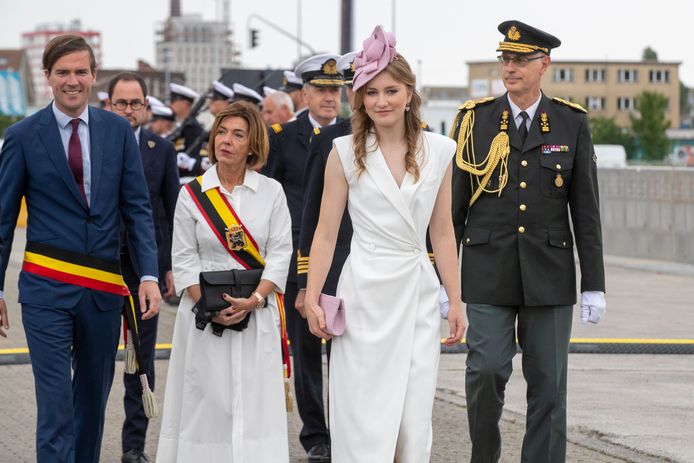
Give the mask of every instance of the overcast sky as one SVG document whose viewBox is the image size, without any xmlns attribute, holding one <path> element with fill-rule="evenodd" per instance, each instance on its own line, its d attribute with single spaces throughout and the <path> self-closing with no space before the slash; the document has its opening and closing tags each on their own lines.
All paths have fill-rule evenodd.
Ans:
<svg viewBox="0 0 694 463">
<path fill-rule="evenodd" d="M 694 21 L 694 4 L 691 0 L 629 1 L 589 0 L 572 1 L 448 0 L 407 1 L 403 0 L 354 0 L 354 49 L 358 48 L 376 24 L 383 24 L 387 30 L 395 30 L 398 39 L 397 50 L 406 57 L 418 74 L 420 81 L 427 85 L 467 85 L 467 61 L 494 59 L 497 44 L 502 37 L 496 30 L 497 24 L 508 19 L 518 19 L 558 36 L 564 44 L 551 55 L 557 60 L 640 60 L 642 50 L 648 45 L 656 50 L 661 61 L 681 62 L 680 79 L 689 86 L 694 86 L 694 55 L 692 34 Z M 155 33 L 169 14 L 169 0 L 0 0 L 3 21 L 0 30 L 0 48 L 19 47 L 22 32 L 33 30 L 40 23 L 80 19 L 84 27 L 103 32 L 103 67 L 133 68 L 138 57 L 154 64 Z M 231 24 L 240 47 L 242 64 L 249 67 L 290 67 L 296 61 L 297 47 L 293 42 L 253 18 L 249 26 L 260 29 L 260 47 L 248 49 L 249 15 L 258 15 L 293 33 L 297 31 L 298 10 L 301 6 L 302 38 L 318 51 L 339 52 L 339 0 L 230 0 Z M 183 13 L 199 13 L 208 19 L 215 19 L 218 1 L 213 0 L 181 0 Z M 393 28 L 392 4 L 397 22 Z"/>
</svg>

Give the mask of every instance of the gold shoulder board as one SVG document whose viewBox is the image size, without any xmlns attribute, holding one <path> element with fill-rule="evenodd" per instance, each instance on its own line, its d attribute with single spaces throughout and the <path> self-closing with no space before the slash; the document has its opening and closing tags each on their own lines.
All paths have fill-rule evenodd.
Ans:
<svg viewBox="0 0 694 463">
<path fill-rule="evenodd" d="M 564 99 L 557 97 L 553 97 L 552 100 L 558 103 L 571 108 L 579 112 L 587 113 L 587 110 L 580 105 L 580 104 L 568 101 Z"/>
<path fill-rule="evenodd" d="M 315 136 L 320 134 L 320 128 L 316 127 L 315 127 L 313 131 Z"/>
<path fill-rule="evenodd" d="M 485 97 L 480 99 L 472 100 L 468 100 L 457 108 L 460 111 L 473 109 L 477 106 L 487 104 L 495 100 L 495 97 Z"/>
<path fill-rule="evenodd" d="M 273 130 L 275 133 L 279 133 L 283 130 L 281 124 L 277 123 L 278 124 L 274 124 L 271 126 Z"/>
</svg>

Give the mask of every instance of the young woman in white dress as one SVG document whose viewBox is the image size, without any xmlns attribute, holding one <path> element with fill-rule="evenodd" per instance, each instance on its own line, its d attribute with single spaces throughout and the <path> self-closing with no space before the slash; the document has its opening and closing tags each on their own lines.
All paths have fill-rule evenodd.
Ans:
<svg viewBox="0 0 694 463">
<path fill-rule="evenodd" d="M 415 89 L 415 77 L 405 59 L 395 51 L 395 37 L 378 26 L 364 44 L 364 49 L 355 59 L 353 135 L 336 139 L 327 163 L 321 212 L 312 247 L 305 304 L 310 328 L 315 335 L 328 339 L 323 312 L 317 300 L 331 262 L 336 236 L 345 205 L 349 211 L 354 230 L 350 254 L 340 277 L 337 293 L 345 302 L 346 329 L 343 335 L 333 338 L 329 375 L 330 425 L 333 463 L 429 462 L 432 436 L 431 423 L 440 348 L 439 281 L 428 257 L 425 240 L 428 227 L 438 270 L 451 303 L 449 312 L 450 336 L 445 342 L 453 345 L 461 340 L 465 328 L 451 214 L 451 163 L 456 147 L 453 141 L 443 136 L 423 131 L 419 114 L 420 98 Z"/>
<path fill-rule="evenodd" d="M 211 133 L 209 156 L 213 166 L 201 176 L 201 191 L 218 190 L 220 202 L 228 201 L 247 231 L 246 240 L 253 238 L 265 263 L 261 280 L 256 290 L 259 296 L 252 295 L 246 299 L 225 298 L 229 305 L 212 320 L 226 326 L 242 321 L 250 312 L 248 327 L 242 331 L 224 329 L 221 336 L 214 335 L 209 324 L 202 330 L 196 328 L 195 317 L 191 309 L 200 296 L 199 275 L 201 271 L 213 271 L 245 268 L 230 253 L 213 231 L 187 188 L 181 190 L 175 213 L 172 249 L 172 263 L 176 288 L 185 288 L 177 313 L 167 380 L 160 438 L 156 460 L 160 463 L 204 462 L 209 463 L 285 463 L 289 461 L 280 331 L 281 298 L 276 296 L 284 290 L 292 248 L 290 216 L 281 184 L 254 171 L 267 160 L 268 144 L 266 128 L 258 111 L 248 103 L 234 103 L 217 115 Z M 258 309 L 260 298 L 267 300 L 267 306 Z"/>
</svg>

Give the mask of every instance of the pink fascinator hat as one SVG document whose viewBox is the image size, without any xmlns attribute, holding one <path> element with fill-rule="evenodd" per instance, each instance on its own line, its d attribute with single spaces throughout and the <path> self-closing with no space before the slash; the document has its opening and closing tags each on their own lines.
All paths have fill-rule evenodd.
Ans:
<svg viewBox="0 0 694 463">
<path fill-rule="evenodd" d="M 355 72 L 353 80 L 353 90 L 355 91 L 364 85 L 387 67 L 395 58 L 397 52 L 395 48 L 396 42 L 396 38 L 394 34 L 390 32 L 386 32 L 382 26 L 378 25 L 367 39 L 363 43 L 363 50 L 359 52 L 354 61 L 355 67 Z"/>
</svg>

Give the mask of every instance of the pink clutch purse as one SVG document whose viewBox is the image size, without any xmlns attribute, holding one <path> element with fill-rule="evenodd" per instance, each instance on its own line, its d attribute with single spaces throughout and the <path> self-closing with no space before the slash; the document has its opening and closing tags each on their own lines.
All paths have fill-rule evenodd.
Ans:
<svg viewBox="0 0 694 463">
<path fill-rule="evenodd" d="M 321 293 L 318 302 L 324 313 L 327 333 L 333 336 L 338 336 L 344 333 L 346 325 L 345 321 L 344 302 L 342 299 L 336 297 Z"/>
</svg>

